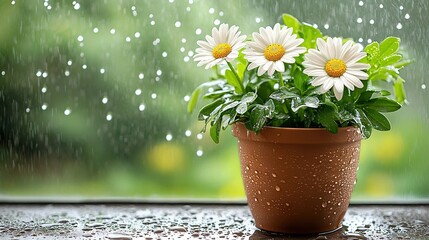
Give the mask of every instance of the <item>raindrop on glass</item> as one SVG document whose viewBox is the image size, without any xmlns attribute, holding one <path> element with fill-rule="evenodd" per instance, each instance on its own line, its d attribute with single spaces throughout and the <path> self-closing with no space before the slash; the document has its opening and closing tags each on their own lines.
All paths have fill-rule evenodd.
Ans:
<svg viewBox="0 0 429 240">
<path fill-rule="evenodd" d="M 219 13 L 219 16 L 223 16 L 224 14 L 223 10 L 222 12 L 221 10 Z"/>
<path fill-rule="evenodd" d="M 362 23 L 363 22 L 362 18 L 358 17 L 360 18 L 357 18 L 357 23 Z"/>
<path fill-rule="evenodd" d="M 101 74 L 104 74 L 105 73 L 105 69 L 103 68 L 101 68 L 100 71 Z"/>
<path fill-rule="evenodd" d="M 372 39 L 368 39 L 367 42 L 370 43 L 372 42 Z"/>
<path fill-rule="evenodd" d="M 71 66 L 72 64 L 72 60 L 68 60 L 67 65 Z"/>
<path fill-rule="evenodd" d="M 406 15 L 405 13 L 405 19 L 409 19 L 410 17 L 411 16 L 407 13 Z"/>
<path fill-rule="evenodd" d="M 108 100 L 108 98 L 107 97 L 103 97 L 102 102 L 103 104 L 107 104 Z"/>
<path fill-rule="evenodd" d="M 196 154 L 199 158 L 200 157 L 203 155 L 203 151 L 201 150 L 197 150 Z"/>
<path fill-rule="evenodd" d="M 186 41 L 186 38 L 182 38 L 181 41 L 182 43 L 186 43 L 187 39 Z"/>
<path fill-rule="evenodd" d="M 39 70 L 36 74 L 37 77 L 40 77 L 42 74 L 41 70 L 40 72 Z"/>
<path fill-rule="evenodd" d="M 257 17 L 256 16 L 255 21 L 256 23 L 260 23 L 261 22 L 261 18 Z"/>
<path fill-rule="evenodd" d="M 116 31 L 113 27 L 110 31 L 111 34 L 115 34 Z"/>
<path fill-rule="evenodd" d="M 151 96 L 152 99 L 156 99 L 157 98 L 157 94 L 156 93 L 152 93 Z"/>
<path fill-rule="evenodd" d="M 66 115 L 67 116 L 71 114 L 71 110 L 67 108 L 66 110 L 65 108 L 64 115 Z"/>
<path fill-rule="evenodd" d="M 203 134 L 202 133 L 198 133 L 197 135 L 197 139 L 201 140 L 202 138 L 203 140 Z"/>
<path fill-rule="evenodd" d="M 203 31 L 199 28 L 197 28 L 195 32 L 197 34 L 195 35 L 200 35 L 202 32 Z"/>
<path fill-rule="evenodd" d="M 137 96 L 141 95 L 142 92 L 141 89 L 137 89 L 136 88 L 135 93 Z"/>
<path fill-rule="evenodd" d="M 145 105 L 144 104 L 140 104 L 139 107 L 139 111 L 144 111 L 145 109 Z"/>
<path fill-rule="evenodd" d="M 82 69 L 87 69 L 87 65 L 83 64 L 85 65 L 82 65 Z"/>
<path fill-rule="evenodd" d="M 189 95 L 185 95 L 184 97 L 184 101 L 187 102 L 190 100 L 190 96 Z"/>
<path fill-rule="evenodd" d="M 359 1 L 358 5 L 359 3 L 359 6 L 363 6 L 364 4 L 364 2 L 363 1 Z"/>
<path fill-rule="evenodd" d="M 400 30 L 401 28 L 402 30 L 402 25 L 403 24 L 399 23 L 396 25 L 396 28 Z"/>
<path fill-rule="evenodd" d="M 138 77 L 140 78 L 138 79 L 143 79 L 144 78 L 144 74 L 142 73 L 140 73 Z"/>
<path fill-rule="evenodd" d="M 405 9 L 404 8 L 402 5 L 398 8 L 401 10 Z"/>
<path fill-rule="evenodd" d="M 180 26 L 181 28 L 181 22 L 180 21 L 176 21 L 175 23 L 175 27 L 179 28 Z"/>
<path fill-rule="evenodd" d="M 329 29 L 329 24 L 325 24 L 324 27 L 325 29 Z"/>
<path fill-rule="evenodd" d="M 74 6 L 75 11 L 76 10 L 80 9 L 80 4 L 78 3 L 77 2 Z"/>
<path fill-rule="evenodd" d="M 210 14 L 212 14 L 216 11 L 215 10 L 214 8 L 210 8 L 209 11 Z"/>
<path fill-rule="evenodd" d="M 6 74 L 5 71 L 2 71 L 1 74 L 3 76 Z"/>
<path fill-rule="evenodd" d="M 69 76 L 70 74 L 71 73 L 67 70 L 64 72 L 65 76 Z"/>
<path fill-rule="evenodd" d="M 47 72 L 43 72 L 42 76 L 43 78 L 47 78 L 48 74 Z"/>
<path fill-rule="evenodd" d="M 47 88 L 45 87 L 44 86 L 41 90 L 42 93 L 46 93 L 47 92 Z"/>
<path fill-rule="evenodd" d="M 184 57 L 184 62 L 189 62 L 190 58 L 187 56 Z"/>
<path fill-rule="evenodd" d="M 41 107 L 42 110 L 46 110 L 47 108 L 47 104 L 43 104 Z"/>
<path fill-rule="evenodd" d="M 156 73 L 159 77 L 160 76 L 162 75 L 162 72 L 159 68 Z"/>
<path fill-rule="evenodd" d="M 107 114 L 106 116 L 106 120 L 109 121 L 113 120 L 112 119 L 112 115 L 111 114 Z"/>
<path fill-rule="evenodd" d="M 131 38 L 130 37 L 126 37 L 125 40 L 126 42 L 130 42 L 131 40 Z"/>
<path fill-rule="evenodd" d="M 96 26 L 94 29 L 93 27 L 93 32 L 96 33 L 98 33 L 99 30 Z"/>
<path fill-rule="evenodd" d="M 220 24 L 220 20 L 219 19 L 215 19 L 213 23 L 215 24 L 213 25 L 217 25 L 216 26 Z"/>
<path fill-rule="evenodd" d="M 173 137 L 171 134 L 167 134 L 166 136 L 166 140 L 169 141 L 171 141 Z"/>
<path fill-rule="evenodd" d="M 190 130 L 186 130 L 185 132 L 185 136 L 190 137 L 192 133 L 191 132 Z"/>
<path fill-rule="evenodd" d="M 134 35 L 135 38 L 138 38 L 142 35 L 138 32 L 136 32 Z"/>
<path fill-rule="evenodd" d="M 359 42 L 363 42 L 363 38 L 359 38 L 358 41 Z"/>
<path fill-rule="evenodd" d="M 167 52 L 163 52 L 162 54 L 162 58 L 163 56 L 164 58 L 168 56 Z"/>
<path fill-rule="evenodd" d="M 78 41 L 81 42 L 85 39 L 84 38 L 82 35 L 79 35 L 77 38 Z"/>
<path fill-rule="evenodd" d="M 384 7 L 383 4 L 380 4 L 379 7 L 380 8 L 382 9 Z"/>
<path fill-rule="evenodd" d="M 26 111 L 27 113 L 30 112 L 30 108 L 26 108 Z"/>
<path fill-rule="evenodd" d="M 371 25 L 375 23 L 375 22 L 372 18 L 369 22 Z"/>
<path fill-rule="evenodd" d="M 422 84 L 421 87 L 421 89 L 425 90 L 426 89 L 426 85 L 424 84 Z"/>
</svg>

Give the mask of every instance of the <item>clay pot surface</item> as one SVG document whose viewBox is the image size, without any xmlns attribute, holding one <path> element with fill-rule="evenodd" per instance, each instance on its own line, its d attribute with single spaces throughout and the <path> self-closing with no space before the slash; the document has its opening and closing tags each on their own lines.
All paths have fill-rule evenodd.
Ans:
<svg viewBox="0 0 429 240">
<path fill-rule="evenodd" d="M 243 123 L 233 124 L 233 135 L 238 138 L 238 142 L 242 176 L 249 206 L 257 227 L 266 231 L 296 234 L 303 234 L 329 232 L 340 228 L 350 200 L 355 183 L 359 159 L 361 135 L 359 129 L 352 127 L 340 128 L 337 134 L 333 134 L 322 128 L 286 128 L 264 127 L 259 134 L 246 129 Z"/>
</svg>

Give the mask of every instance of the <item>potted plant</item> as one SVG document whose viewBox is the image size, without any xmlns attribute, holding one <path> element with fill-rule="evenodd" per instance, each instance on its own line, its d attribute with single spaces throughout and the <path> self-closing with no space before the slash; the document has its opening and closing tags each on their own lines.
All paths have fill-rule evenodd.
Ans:
<svg viewBox="0 0 429 240">
<path fill-rule="evenodd" d="M 268 231 L 300 234 L 328 232 L 338 229 L 346 212 L 355 182 L 358 165 L 361 138 L 369 138 L 373 129 L 384 131 L 391 130 L 390 122 L 383 113 L 397 111 L 405 101 L 404 81 L 399 75 L 399 71 L 409 63 L 398 51 L 400 38 L 388 37 L 380 43 L 373 42 L 364 48 L 350 39 L 325 37 L 319 30 L 308 24 L 300 22 L 291 15 L 283 14 L 284 26 L 277 23 L 272 27 L 261 28 L 249 39 L 239 31 L 239 27 L 223 24 L 212 30 L 212 36 L 206 36 L 206 41 L 199 41 L 194 60 L 207 69 L 213 68 L 215 73 L 213 78 L 197 87 L 191 97 L 188 107 L 189 112 L 193 110 L 202 91 L 207 90 L 203 97 L 212 101 L 199 110 L 198 119 L 205 122 L 204 132 L 209 125 L 210 137 L 218 144 L 220 130 L 232 125 L 233 134 L 238 140 L 242 176 L 249 206 L 257 227 Z M 394 99 L 389 98 L 389 85 L 393 85 Z"/>
</svg>

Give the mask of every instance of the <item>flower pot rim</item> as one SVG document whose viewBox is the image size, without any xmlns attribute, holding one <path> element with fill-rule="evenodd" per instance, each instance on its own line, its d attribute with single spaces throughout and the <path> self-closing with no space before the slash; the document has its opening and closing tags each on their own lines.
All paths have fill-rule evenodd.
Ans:
<svg viewBox="0 0 429 240">
<path fill-rule="evenodd" d="M 338 133 L 332 133 L 323 128 L 297 128 L 264 126 L 260 132 L 256 133 L 246 128 L 244 123 L 240 122 L 232 124 L 232 132 L 234 136 L 238 138 L 239 141 L 248 141 L 269 142 L 276 143 L 299 144 L 334 144 L 360 141 L 362 138 L 362 134 L 358 128 L 351 126 L 338 128 Z"/>
</svg>

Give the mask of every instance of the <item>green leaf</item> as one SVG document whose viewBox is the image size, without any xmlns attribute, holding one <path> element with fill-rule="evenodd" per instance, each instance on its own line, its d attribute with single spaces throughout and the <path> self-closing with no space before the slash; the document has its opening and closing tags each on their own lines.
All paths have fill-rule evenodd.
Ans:
<svg viewBox="0 0 429 240">
<path fill-rule="evenodd" d="M 236 92 L 239 94 L 241 94 L 243 93 L 241 87 L 239 80 L 236 78 L 234 74 L 231 70 L 227 69 L 225 72 L 225 77 L 227 81 L 227 83 L 234 87 Z"/>
<path fill-rule="evenodd" d="M 381 67 L 379 68 L 370 75 L 368 79 L 371 80 L 386 80 L 390 77 L 396 78 L 398 75 L 399 74 L 398 69 L 392 66 L 384 66 L 386 67 Z"/>
<path fill-rule="evenodd" d="M 364 112 L 360 109 L 356 109 L 355 112 L 355 116 L 353 120 L 356 122 L 364 138 L 367 139 L 371 136 L 372 130 L 372 125 L 368 118 L 366 116 Z"/>
<path fill-rule="evenodd" d="M 371 90 L 370 91 L 366 91 L 361 93 L 357 102 L 362 103 L 360 102 L 365 102 L 371 99 L 372 95 L 376 92 Z"/>
<path fill-rule="evenodd" d="M 400 39 L 396 37 L 388 37 L 380 43 L 380 57 L 383 58 L 388 56 L 397 52 L 399 48 Z"/>
<path fill-rule="evenodd" d="M 202 108 L 201 109 L 198 115 L 198 120 L 203 121 L 201 120 L 205 120 L 207 116 L 209 116 L 213 113 L 215 109 L 223 103 L 223 99 L 218 99 L 212 102 L 213 103 L 208 104 Z"/>
<path fill-rule="evenodd" d="M 374 128 L 381 131 L 387 131 L 391 129 L 391 126 L 389 120 L 382 114 L 377 111 L 372 109 L 367 108 L 363 110 L 366 116 L 371 123 L 373 127 Z"/>
<path fill-rule="evenodd" d="M 210 127 L 210 135 L 212 139 L 215 143 L 219 143 L 219 135 L 221 127 L 221 122 L 219 121 L 215 123 L 215 124 Z"/>
<path fill-rule="evenodd" d="M 245 102 L 241 102 L 243 103 L 240 103 L 236 109 L 236 112 L 239 114 L 243 114 L 247 111 L 248 107 L 248 104 Z"/>
<path fill-rule="evenodd" d="M 234 101 L 232 102 L 231 102 L 225 106 L 222 110 L 222 111 L 226 111 L 235 107 L 240 104 L 240 101 Z"/>
<path fill-rule="evenodd" d="M 221 87 L 224 85 L 225 81 L 223 80 L 214 80 L 216 81 L 212 81 L 206 82 L 198 86 L 193 92 L 191 96 L 190 100 L 188 104 L 188 109 L 187 107 L 188 112 L 192 112 L 195 107 L 197 102 L 202 88 L 206 87 L 210 87 L 217 86 Z"/>
<path fill-rule="evenodd" d="M 385 58 L 381 61 L 381 65 L 384 66 L 392 65 L 396 63 L 402 59 L 402 55 L 398 54 L 394 54 L 392 55 L 391 55 Z"/>
<path fill-rule="evenodd" d="M 391 112 L 396 111 L 401 108 L 401 105 L 395 101 L 387 98 L 382 97 L 380 98 L 375 98 L 368 101 L 365 105 L 366 108 L 370 108 L 377 111 L 382 112 Z"/>
<path fill-rule="evenodd" d="M 413 60 L 406 60 L 393 64 L 394 67 L 398 69 L 401 69 L 406 66 L 412 63 L 413 62 L 415 61 Z"/>
<path fill-rule="evenodd" d="M 274 117 L 275 109 L 275 104 L 273 100 L 271 99 L 270 99 L 263 105 L 266 107 L 267 113 L 266 111 L 267 118 L 272 118 Z"/>
<path fill-rule="evenodd" d="M 406 81 L 399 76 L 394 80 L 393 84 L 394 86 L 394 90 L 396 101 L 402 104 L 406 101 L 406 95 L 403 83 Z"/>
<path fill-rule="evenodd" d="M 253 108 L 251 112 L 249 121 L 247 125 L 252 131 L 259 132 L 265 124 L 266 120 L 266 107 L 258 104 Z"/>
<path fill-rule="evenodd" d="M 293 34 L 297 34 L 300 28 L 301 24 L 296 18 L 291 15 L 287 14 L 283 14 L 282 16 L 284 24 L 285 25 L 290 28 L 293 28 Z"/>
<path fill-rule="evenodd" d="M 241 102 L 244 103 L 252 103 L 255 99 L 256 101 L 257 95 L 257 94 L 253 92 L 248 92 L 250 93 L 246 93 L 241 99 Z"/>
<path fill-rule="evenodd" d="M 283 88 L 280 89 L 274 92 L 270 95 L 270 98 L 281 102 L 285 100 L 286 99 L 299 97 L 299 95 L 295 93 L 290 91 L 283 87 Z"/>
<path fill-rule="evenodd" d="M 366 46 L 364 50 L 367 54 L 367 58 L 369 62 L 371 62 L 375 59 L 379 59 L 378 58 L 380 54 L 379 43 L 377 42 L 372 42 L 372 43 Z"/>
<path fill-rule="evenodd" d="M 326 105 L 322 107 L 321 107 L 317 114 L 318 120 L 322 126 L 326 128 L 329 131 L 333 133 L 337 133 L 338 131 L 338 126 L 335 120 L 336 120 L 337 116 L 337 113 L 334 108 Z"/>
<path fill-rule="evenodd" d="M 190 100 L 188 104 L 187 109 L 189 113 L 193 112 L 194 109 L 197 103 L 201 90 L 201 88 L 196 88 L 193 92 L 191 96 Z"/>
<path fill-rule="evenodd" d="M 309 24 L 305 23 L 304 22 L 301 26 L 300 35 L 304 40 L 304 42 L 300 45 L 309 49 L 312 48 L 316 48 L 316 39 L 318 38 L 322 38 L 323 36 L 321 32 L 320 31 Z"/>
<path fill-rule="evenodd" d="M 307 89 L 308 82 L 309 78 L 309 76 L 305 74 L 298 68 L 292 73 L 291 73 L 294 83 L 295 87 L 302 93 L 304 93 Z"/>
<path fill-rule="evenodd" d="M 246 71 L 247 64 L 244 64 L 240 62 L 237 65 L 237 73 L 241 80 L 242 78 L 243 80 L 245 69 Z"/>
<path fill-rule="evenodd" d="M 292 98 L 291 107 L 291 108 L 293 112 L 297 112 L 300 108 L 306 107 L 313 108 L 317 108 L 319 105 L 319 100 L 317 97 L 309 96 L 302 99 L 298 97 L 293 99 Z"/>
</svg>

